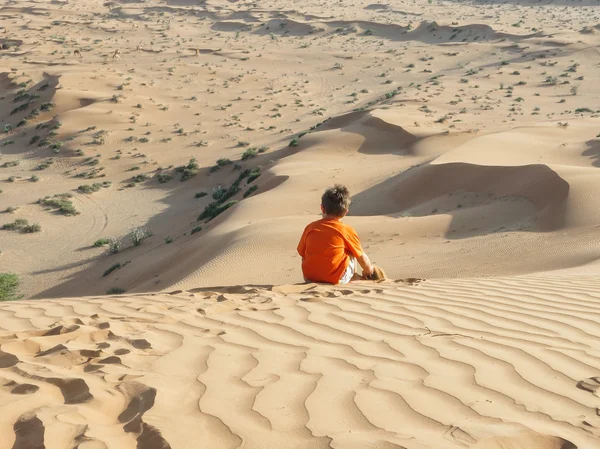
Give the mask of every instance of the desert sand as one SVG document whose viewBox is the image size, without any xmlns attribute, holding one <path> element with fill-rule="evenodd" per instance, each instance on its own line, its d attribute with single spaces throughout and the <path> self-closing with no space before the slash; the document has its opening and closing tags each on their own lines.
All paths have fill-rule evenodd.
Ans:
<svg viewBox="0 0 600 449">
<path fill-rule="evenodd" d="M 594 0 L 446 1 L 405 0 L 326 2 L 188 0 L 82 1 L 0 1 L 0 272 L 18 276 L 19 288 L 0 309 L 0 449 L 115 449 L 214 448 L 597 449 L 600 445 L 600 293 L 598 279 L 600 272 L 600 5 Z M 338 286 L 304 284 L 296 244 L 305 225 L 318 218 L 321 192 L 336 182 L 348 185 L 353 195 L 347 222 L 356 228 L 371 259 L 386 270 L 389 280 Z"/>
</svg>

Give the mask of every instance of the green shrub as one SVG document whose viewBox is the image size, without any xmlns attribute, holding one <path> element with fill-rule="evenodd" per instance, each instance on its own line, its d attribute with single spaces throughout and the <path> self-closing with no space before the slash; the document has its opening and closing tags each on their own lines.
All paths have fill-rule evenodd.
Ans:
<svg viewBox="0 0 600 449">
<path fill-rule="evenodd" d="M 176 171 L 182 173 L 181 181 L 184 181 L 194 176 L 198 173 L 200 167 L 195 158 L 191 158 L 188 164 L 177 168 Z"/>
<path fill-rule="evenodd" d="M 18 289 L 20 282 L 19 278 L 16 274 L 10 273 L 0 273 L 0 301 L 10 301 L 20 299 L 20 297 L 18 294 Z"/>
<path fill-rule="evenodd" d="M 166 183 L 172 180 L 173 178 L 173 176 L 169 173 L 159 173 L 157 176 L 158 182 L 161 183 Z"/>
<path fill-rule="evenodd" d="M 172 243 L 173 242 L 173 238 L 169 236 L 168 235 L 165 239 L 165 243 L 168 244 Z"/>
<path fill-rule="evenodd" d="M 38 200 L 38 203 L 51 209 L 55 210 L 60 214 L 70 216 L 78 215 L 79 213 L 75 208 L 72 202 L 67 198 L 71 198 L 69 194 L 60 194 L 53 197 L 48 197 Z"/>
<path fill-rule="evenodd" d="M 231 207 L 235 205 L 238 201 L 233 200 L 223 204 L 223 203 L 214 202 L 206 206 L 206 207 L 199 217 L 198 220 L 206 219 L 208 222 Z"/>
<path fill-rule="evenodd" d="M 130 179 L 132 183 L 138 183 L 146 181 L 149 179 L 150 179 L 148 175 L 144 174 L 139 174 Z"/>
<path fill-rule="evenodd" d="M 200 226 L 196 226 L 196 227 L 192 229 L 191 233 L 192 235 L 196 233 L 201 231 L 202 229 L 202 227 Z"/>
<path fill-rule="evenodd" d="M 41 231 L 41 227 L 39 224 L 35 223 L 34 224 L 30 224 L 22 227 L 21 232 L 26 233 L 34 233 L 39 232 Z"/>
<path fill-rule="evenodd" d="M 243 161 L 247 161 L 245 160 L 251 159 L 257 156 L 258 152 L 259 151 L 255 148 L 249 148 L 242 154 L 241 159 Z"/>
<path fill-rule="evenodd" d="M 107 295 L 120 294 L 122 294 L 126 292 L 126 290 L 122 288 L 116 287 L 115 287 L 108 289 L 106 292 Z"/>
<path fill-rule="evenodd" d="M 249 196 L 258 189 L 258 186 L 256 185 L 252 185 L 243 195 L 244 199 L 245 198 Z"/>
<path fill-rule="evenodd" d="M 119 263 L 115 263 L 110 267 L 103 273 L 103 277 L 105 277 L 107 276 L 114 271 L 122 267 L 123 266 Z"/>
<path fill-rule="evenodd" d="M 220 185 L 215 188 L 213 188 L 212 194 L 212 198 L 216 201 L 218 201 L 222 199 L 226 194 L 226 190 L 221 186 Z"/>
<path fill-rule="evenodd" d="M 297 139 L 292 139 L 289 144 L 289 147 L 297 147 L 299 144 L 299 140 Z"/>
<path fill-rule="evenodd" d="M 93 245 L 95 247 L 101 247 L 109 244 L 109 239 L 103 238 L 99 238 L 101 239 L 96 240 Z"/>
<path fill-rule="evenodd" d="M 226 158 L 221 158 L 217 160 L 217 166 L 221 167 L 232 164 L 233 163 L 230 159 Z"/>
<path fill-rule="evenodd" d="M 98 183 L 93 183 L 95 184 L 87 185 L 80 185 L 77 190 L 82 193 L 86 193 L 87 194 L 99 191 L 101 189 L 102 185 Z"/>
<path fill-rule="evenodd" d="M 44 103 L 40 106 L 40 110 L 43 111 L 48 111 L 52 109 L 55 106 L 54 103 L 50 102 L 46 102 L 48 103 Z"/>
<path fill-rule="evenodd" d="M 21 230 L 26 226 L 28 226 L 28 220 L 24 219 L 16 219 L 15 221 L 11 223 L 7 223 L 2 226 L 3 231 L 4 230 Z"/>
<path fill-rule="evenodd" d="M 205 192 L 199 192 L 195 194 L 195 197 L 196 199 L 201 198 L 206 196 L 208 194 Z"/>
<path fill-rule="evenodd" d="M 257 169 L 252 170 L 248 176 L 247 183 L 248 185 L 260 176 L 260 168 L 255 168 Z"/>
</svg>

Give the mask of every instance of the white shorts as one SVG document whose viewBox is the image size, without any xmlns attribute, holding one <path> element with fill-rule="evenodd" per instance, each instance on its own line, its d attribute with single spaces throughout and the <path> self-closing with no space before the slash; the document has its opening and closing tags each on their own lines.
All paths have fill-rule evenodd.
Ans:
<svg viewBox="0 0 600 449">
<path fill-rule="evenodd" d="M 347 284 L 351 281 L 353 277 L 356 272 L 356 268 L 357 262 L 355 257 L 351 256 L 350 257 L 350 258 L 348 266 L 339 281 L 339 284 Z"/>
</svg>

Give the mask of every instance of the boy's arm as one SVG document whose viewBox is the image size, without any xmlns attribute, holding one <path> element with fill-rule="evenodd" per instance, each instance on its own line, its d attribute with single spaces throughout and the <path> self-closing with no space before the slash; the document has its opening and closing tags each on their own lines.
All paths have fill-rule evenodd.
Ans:
<svg viewBox="0 0 600 449">
<path fill-rule="evenodd" d="M 359 237 L 354 229 L 350 227 L 350 231 L 347 236 L 347 242 L 349 249 L 352 254 L 357 260 L 359 264 L 363 270 L 363 275 L 370 276 L 373 272 L 373 267 L 368 257 L 362 248 Z"/>
<path fill-rule="evenodd" d="M 363 275 L 367 276 L 371 276 L 373 273 L 373 267 L 368 256 L 363 251 L 363 253 L 357 260 L 360 266 L 362 267 L 363 271 Z"/>
<path fill-rule="evenodd" d="M 307 229 L 305 229 L 301 237 L 300 241 L 298 245 L 297 250 L 302 259 L 306 258 L 305 257 L 306 245 L 306 239 Z"/>
</svg>

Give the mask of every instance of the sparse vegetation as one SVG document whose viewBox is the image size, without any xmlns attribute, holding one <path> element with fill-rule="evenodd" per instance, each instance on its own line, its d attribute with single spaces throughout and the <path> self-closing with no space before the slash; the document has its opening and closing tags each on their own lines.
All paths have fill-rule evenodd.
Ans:
<svg viewBox="0 0 600 449">
<path fill-rule="evenodd" d="M 107 276 L 114 271 L 122 267 L 121 263 L 115 263 L 110 267 L 103 273 L 103 277 L 105 277 Z"/>
<path fill-rule="evenodd" d="M 81 193 L 89 194 L 94 192 L 98 192 L 101 188 L 106 188 L 110 186 L 112 184 L 109 182 L 104 182 L 100 183 L 94 183 L 90 185 L 80 185 L 77 190 Z"/>
<path fill-rule="evenodd" d="M 253 193 L 258 189 L 258 186 L 256 185 L 252 185 L 245 193 L 244 191 L 243 197 L 245 198 L 249 196 Z"/>
<path fill-rule="evenodd" d="M 107 239 L 108 247 L 109 254 L 114 254 L 118 253 L 123 249 L 123 245 L 122 238 L 118 237 L 115 237 Z"/>
<path fill-rule="evenodd" d="M 20 283 L 19 277 L 15 274 L 11 273 L 0 273 L 0 302 L 5 301 L 11 301 L 20 299 L 18 292 L 18 290 Z"/>
<path fill-rule="evenodd" d="M 131 229 L 129 233 L 129 237 L 133 246 L 139 246 L 146 239 L 152 236 L 151 230 L 145 226 L 142 226 Z"/>
<path fill-rule="evenodd" d="M 249 148 L 242 154 L 241 159 L 243 161 L 245 161 L 252 158 L 256 157 L 258 153 L 258 150 L 255 148 Z"/>
<path fill-rule="evenodd" d="M 208 205 L 203 212 L 199 216 L 198 220 L 205 220 L 209 221 L 213 219 L 231 207 L 235 205 L 239 201 L 228 201 L 230 202 L 224 203 L 214 202 Z"/>
<path fill-rule="evenodd" d="M 58 213 L 63 215 L 72 216 L 80 214 L 75 208 L 73 204 L 70 200 L 71 196 L 70 194 L 59 194 L 52 197 L 46 197 L 39 200 L 38 199 L 38 203 L 50 209 L 54 210 Z"/>
<path fill-rule="evenodd" d="M 106 292 L 107 295 L 111 295 L 122 294 L 126 292 L 126 290 L 122 288 L 117 287 L 113 287 L 109 289 Z"/>
<path fill-rule="evenodd" d="M 109 239 L 103 238 L 99 238 L 101 239 L 96 240 L 93 245 L 95 247 L 101 247 L 109 244 Z"/>
<path fill-rule="evenodd" d="M 185 181 L 191 178 L 197 174 L 200 168 L 200 167 L 195 158 L 191 158 L 188 164 L 177 168 L 176 171 L 182 174 L 181 177 L 181 181 Z"/>
<path fill-rule="evenodd" d="M 41 231 L 41 229 L 42 229 L 40 225 L 36 223 L 32 223 L 34 224 L 29 224 L 24 226 L 21 231 L 24 233 L 36 233 Z"/>
<path fill-rule="evenodd" d="M 172 180 L 173 178 L 173 176 L 169 173 L 160 173 L 157 175 L 157 179 L 159 183 L 166 183 Z"/>
</svg>

